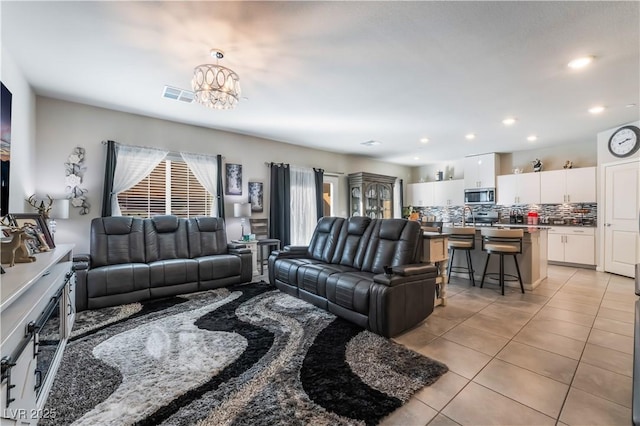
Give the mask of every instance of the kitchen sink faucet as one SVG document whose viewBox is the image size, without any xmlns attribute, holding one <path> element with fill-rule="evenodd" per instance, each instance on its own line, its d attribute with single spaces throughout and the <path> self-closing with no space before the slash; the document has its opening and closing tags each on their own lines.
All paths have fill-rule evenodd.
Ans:
<svg viewBox="0 0 640 426">
<path fill-rule="evenodd" d="M 465 222 L 466 216 L 466 211 L 468 210 L 471 216 L 473 223 L 474 228 L 476 226 L 475 221 L 475 216 L 473 215 L 473 211 L 471 207 L 467 205 L 464 205 L 463 209 L 462 220 L 462 226 L 465 227 L 466 225 L 466 220 Z"/>
</svg>

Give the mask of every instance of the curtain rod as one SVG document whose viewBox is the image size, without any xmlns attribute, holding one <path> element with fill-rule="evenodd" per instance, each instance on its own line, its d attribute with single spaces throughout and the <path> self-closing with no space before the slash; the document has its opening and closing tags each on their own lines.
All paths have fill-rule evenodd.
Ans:
<svg viewBox="0 0 640 426">
<path fill-rule="evenodd" d="M 181 152 L 183 152 L 187 154 L 202 155 L 213 157 L 217 157 L 217 154 L 212 154 L 196 153 L 185 151 L 168 151 L 167 156 L 177 156 L 179 157 Z M 139 148 L 151 149 L 164 150 L 159 148 L 139 145 L 125 144 L 119 143 L 114 141 L 114 143 L 118 145 L 129 146 Z M 108 141 L 101 141 L 101 145 L 106 145 Z M 222 160 L 226 159 L 226 157 L 222 155 Z"/>
<path fill-rule="evenodd" d="M 328 171 L 325 170 L 325 174 L 339 175 L 343 175 L 346 173 L 342 172 Z M 271 166 L 271 162 L 264 162 L 265 166 L 269 167 Z M 291 165 L 291 163 L 289 166 L 301 167 L 303 166 Z M 275 163 L 278 164 L 284 164 L 282 163 Z"/>
</svg>

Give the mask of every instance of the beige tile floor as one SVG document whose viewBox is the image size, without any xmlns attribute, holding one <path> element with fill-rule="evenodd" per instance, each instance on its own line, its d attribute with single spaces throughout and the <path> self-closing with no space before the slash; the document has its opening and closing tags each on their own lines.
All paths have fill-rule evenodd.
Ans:
<svg viewBox="0 0 640 426">
<path fill-rule="evenodd" d="M 546 425 L 629 425 L 631 417 L 634 304 L 636 300 L 633 279 L 571 267 L 549 266 L 547 279 L 534 290 L 523 294 L 509 288 L 503 297 L 494 283 L 481 289 L 460 278 L 452 278 L 449 288 L 449 302 L 447 307 L 436 307 L 432 315 L 420 325 L 395 339 L 413 350 L 447 364 L 450 370 L 433 385 L 416 393 L 409 403 L 390 415 L 382 424 L 389 425 Z"/>
</svg>

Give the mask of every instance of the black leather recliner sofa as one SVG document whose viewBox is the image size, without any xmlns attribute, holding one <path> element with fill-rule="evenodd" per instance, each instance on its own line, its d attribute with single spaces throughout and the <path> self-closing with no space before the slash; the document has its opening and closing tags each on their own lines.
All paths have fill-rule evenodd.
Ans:
<svg viewBox="0 0 640 426">
<path fill-rule="evenodd" d="M 74 266 L 76 270 L 76 309 L 79 311 L 123 304 L 248 282 L 252 279 L 251 251 L 243 245 L 227 244 L 224 220 L 220 218 L 206 217 L 186 219 L 173 216 L 157 216 L 150 219 L 142 219 L 130 217 L 109 217 L 93 219 L 91 225 L 90 255 L 76 256 Z"/>
<path fill-rule="evenodd" d="M 282 291 L 305 300 L 383 336 L 392 337 L 416 325 L 430 315 L 434 308 L 436 267 L 430 264 L 421 264 L 420 260 L 423 238 L 419 223 L 402 219 L 371 219 L 364 217 L 354 217 L 347 219 L 335 217 L 324 217 L 318 223 L 308 247 L 287 246 L 284 250 L 273 252 L 269 259 L 269 281 Z"/>
</svg>

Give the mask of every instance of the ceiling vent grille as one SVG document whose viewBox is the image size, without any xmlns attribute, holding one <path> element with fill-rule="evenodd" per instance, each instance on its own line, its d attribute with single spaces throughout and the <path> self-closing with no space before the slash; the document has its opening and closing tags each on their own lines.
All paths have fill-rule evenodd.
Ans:
<svg viewBox="0 0 640 426">
<path fill-rule="evenodd" d="M 169 99 L 176 100 L 187 103 L 193 102 L 194 96 L 193 92 L 173 87 L 167 86 L 165 85 L 163 90 L 162 97 Z"/>
<path fill-rule="evenodd" d="M 380 141 L 372 140 L 368 140 L 370 141 L 361 142 L 361 145 L 367 146 L 368 147 L 377 146 L 381 144 L 381 142 Z"/>
</svg>

